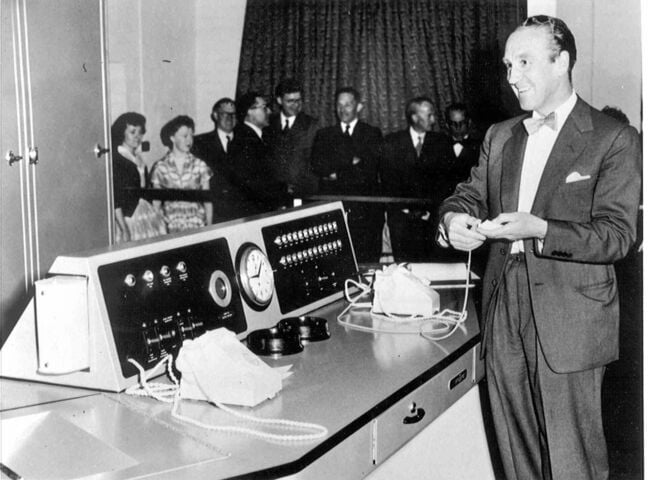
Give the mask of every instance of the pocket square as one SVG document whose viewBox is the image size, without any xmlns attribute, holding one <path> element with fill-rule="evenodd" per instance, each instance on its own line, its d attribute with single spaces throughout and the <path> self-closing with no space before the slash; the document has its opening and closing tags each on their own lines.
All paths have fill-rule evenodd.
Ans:
<svg viewBox="0 0 648 480">
<path fill-rule="evenodd" d="M 586 180 L 591 178 L 591 176 L 589 175 L 582 175 L 575 171 L 571 173 L 566 177 L 565 183 L 571 183 Z"/>
</svg>

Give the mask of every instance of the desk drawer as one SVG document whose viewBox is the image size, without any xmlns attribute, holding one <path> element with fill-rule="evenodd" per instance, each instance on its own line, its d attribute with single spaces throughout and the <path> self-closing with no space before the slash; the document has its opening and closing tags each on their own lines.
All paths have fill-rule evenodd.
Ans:
<svg viewBox="0 0 648 480">
<path fill-rule="evenodd" d="M 386 459 L 421 431 L 468 391 L 479 378 L 475 379 L 475 361 L 479 356 L 478 344 L 454 362 L 425 383 L 399 401 L 375 419 L 372 424 L 372 454 L 374 464 L 379 464 Z"/>
</svg>

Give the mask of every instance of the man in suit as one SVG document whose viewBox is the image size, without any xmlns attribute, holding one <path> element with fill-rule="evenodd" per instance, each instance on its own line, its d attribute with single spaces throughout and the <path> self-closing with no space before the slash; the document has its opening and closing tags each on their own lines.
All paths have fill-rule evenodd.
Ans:
<svg viewBox="0 0 648 480">
<path fill-rule="evenodd" d="M 263 131 L 269 124 L 270 109 L 266 100 L 263 96 L 255 92 L 248 92 L 237 99 L 236 106 L 239 122 L 234 130 L 234 139 L 231 145 L 231 153 L 228 165 L 228 176 L 233 184 L 237 185 L 245 201 L 245 211 L 240 212 L 241 216 L 261 213 L 288 206 L 291 198 L 286 184 L 276 179 L 271 165 L 270 148 L 264 137 Z"/>
<path fill-rule="evenodd" d="M 230 171 L 231 157 L 231 147 L 234 137 L 234 129 L 237 123 L 235 102 L 231 99 L 226 97 L 218 100 L 213 106 L 211 116 L 215 126 L 214 130 L 198 135 L 194 139 L 193 154 L 205 161 L 212 170 L 213 174 L 210 180 L 210 189 L 212 193 L 214 210 L 214 222 L 225 221 L 243 216 L 248 212 L 254 210 L 254 206 L 248 203 L 239 186 L 232 182 L 232 176 Z"/>
<path fill-rule="evenodd" d="M 465 104 L 459 102 L 455 102 L 447 106 L 445 110 L 445 119 L 447 127 L 447 135 L 451 145 L 451 152 L 450 159 L 452 160 L 448 176 L 448 184 L 452 193 L 457 184 L 467 179 L 470 173 L 471 168 L 477 164 L 481 144 L 481 140 L 472 127 L 472 123 Z"/>
<path fill-rule="evenodd" d="M 428 262 L 435 259 L 435 219 L 438 208 L 447 195 L 446 174 L 451 161 L 450 156 L 451 145 L 445 135 L 432 131 L 435 121 L 433 101 L 427 97 L 418 97 L 410 100 L 406 107 L 406 117 L 409 128 L 388 135 L 385 139 L 381 169 L 382 187 L 385 195 L 396 197 L 412 197 L 424 199 L 429 202 L 425 205 L 387 205 L 387 223 L 389 227 L 392 249 L 395 261 Z"/>
<path fill-rule="evenodd" d="M 292 79 L 284 79 L 277 86 L 275 90 L 275 98 L 280 109 L 278 113 L 271 115 L 269 125 L 263 134 L 267 134 L 271 152 L 271 163 L 276 178 L 287 184 L 296 195 L 312 194 L 316 192 L 317 186 L 317 179 L 312 172 L 310 161 L 312 144 L 317 130 L 317 120 L 302 111 L 302 88 L 299 82 Z"/>
<path fill-rule="evenodd" d="M 507 479 L 608 479 L 608 458 L 601 417 L 601 388 L 605 365 L 618 357 L 618 295 L 613 263 L 626 255 L 635 238 L 640 188 L 640 145 L 636 131 L 597 111 L 575 95 L 570 76 L 577 54 L 573 35 L 561 19 L 538 15 L 524 21 L 508 38 L 504 58 L 510 84 L 523 110 L 533 112 L 492 126 L 486 134 L 479 163 L 470 176 L 441 207 L 440 241 L 461 250 L 472 250 L 488 240 L 490 246 L 483 291 L 483 333 L 488 385 L 494 423 Z"/>
<path fill-rule="evenodd" d="M 313 170 L 320 180 L 319 189 L 320 194 L 366 196 L 376 195 L 378 189 L 378 170 L 382 144 L 382 135 L 379 129 L 359 120 L 358 116 L 363 107 L 359 92 L 351 87 L 345 87 L 337 90 L 335 94 L 337 115 L 339 123 L 319 130 L 315 137 L 312 155 Z M 344 202 L 349 211 L 348 216 L 349 227 L 358 262 L 378 262 L 382 249 L 382 229 L 384 222 L 382 207 L 372 203 Z"/>
</svg>

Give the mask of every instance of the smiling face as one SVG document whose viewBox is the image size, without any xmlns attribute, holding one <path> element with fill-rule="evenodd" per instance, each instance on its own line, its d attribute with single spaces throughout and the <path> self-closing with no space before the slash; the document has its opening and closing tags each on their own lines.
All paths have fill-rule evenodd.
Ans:
<svg viewBox="0 0 648 480">
<path fill-rule="evenodd" d="M 294 92 L 292 93 L 287 93 L 277 98 L 277 102 L 279 105 L 283 114 L 287 117 L 297 116 L 301 112 L 302 104 L 302 97 L 300 92 Z"/>
<path fill-rule="evenodd" d="M 567 99 L 571 93 L 571 85 L 568 74 L 569 54 L 564 50 L 557 55 L 551 48 L 552 39 L 547 29 L 536 27 L 522 27 L 513 32 L 507 41 L 503 61 L 507 69 L 507 79 L 517 97 L 523 110 L 536 111 L 544 116 L 551 113 Z"/>
<path fill-rule="evenodd" d="M 213 112 L 213 117 L 218 128 L 226 133 L 231 133 L 236 125 L 236 111 L 234 103 L 225 103 L 220 105 L 218 109 Z"/>
<path fill-rule="evenodd" d="M 358 114 L 362 107 L 362 104 L 357 101 L 353 94 L 344 92 L 338 95 L 336 102 L 336 110 L 339 120 L 344 123 L 350 123 L 358 117 Z"/>
<path fill-rule="evenodd" d="M 185 153 L 189 153 L 193 144 L 193 130 L 187 126 L 182 125 L 170 138 L 175 152 Z"/>
</svg>

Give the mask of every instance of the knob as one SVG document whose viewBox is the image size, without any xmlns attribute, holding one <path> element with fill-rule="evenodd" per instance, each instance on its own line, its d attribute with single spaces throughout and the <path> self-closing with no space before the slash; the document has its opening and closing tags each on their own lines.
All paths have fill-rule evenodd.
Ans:
<svg viewBox="0 0 648 480">
<path fill-rule="evenodd" d="M 180 261 L 176 266 L 176 270 L 181 273 L 186 273 L 187 269 L 187 266 L 185 262 L 184 261 Z"/>
<path fill-rule="evenodd" d="M 170 273 L 170 270 L 168 266 L 164 265 L 163 265 L 160 270 L 160 274 L 164 277 L 169 277 Z"/>
<path fill-rule="evenodd" d="M 154 275 L 152 271 L 151 270 L 147 270 L 143 273 L 142 277 L 145 282 L 149 283 L 153 282 L 154 278 Z"/>
<path fill-rule="evenodd" d="M 9 162 L 9 166 L 11 166 L 16 162 L 22 160 L 23 156 L 15 155 L 12 150 L 8 150 L 4 158 Z"/>
<path fill-rule="evenodd" d="M 124 283 L 129 287 L 133 287 L 135 284 L 136 283 L 136 279 L 134 275 L 133 274 L 129 274 L 125 276 Z"/>
<path fill-rule="evenodd" d="M 93 149 L 95 155 L 97 158 L 101 158 L 101 156 L 110 151 L 110 149 L 101 147 L 101 146 L 98 142 Z"/>
</svg>

